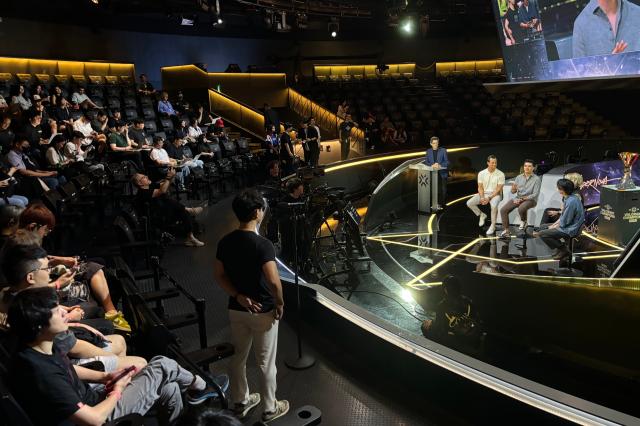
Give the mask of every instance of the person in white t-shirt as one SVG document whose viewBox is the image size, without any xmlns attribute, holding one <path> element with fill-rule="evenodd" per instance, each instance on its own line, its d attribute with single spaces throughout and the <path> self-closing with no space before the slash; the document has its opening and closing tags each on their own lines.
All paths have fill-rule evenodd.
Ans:
<svg viewBox="0 0 640 426">
<path fill-rule="evenodd" d="M 476 194 L 467 201 L 467 205 L 479 218 L 479 226 L 482 227 L 486 221 L 487 215 L 478 208 L 478 205 L 485 205 L 490 204 L 491 208 L 491 225 L 485 234 L 492 235 L 495 233 L 495 227 L 498 211 L 498 206 L 501 199 L 502 189 L 505 183 L 505 174 L 497 168 L 497 157 L 491 154 L 487 159 L 487 168 L 481 171 L 478 175 L 478 193 Z"/>
<path fill-rule="evenodd" d="M 175 177 L 177 181 L 179 190 L 185 190 L 184 181 L 185 177 L 189 174 L 189 167 L 177 167 L 177 160 L 170 158 L 167 152 L 163 147 L 164 141 L 162 137 L 156 136 L 153 140 L 153 147 L 150 153 L 150 159 L 158 166 L 168 169 L 175 168 L 176 172 Z"/>
</svg>

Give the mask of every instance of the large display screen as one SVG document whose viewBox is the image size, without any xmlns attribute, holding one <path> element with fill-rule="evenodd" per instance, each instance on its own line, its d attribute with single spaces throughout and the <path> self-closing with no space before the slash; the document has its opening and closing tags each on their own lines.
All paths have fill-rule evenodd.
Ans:
<svg viewBox="0 0 640 426">
<path fill-rule="evenodd" d="M 640 0 L 492 0 L 504 58 L 505 68 L 509 81 L 530 81 L 629 75 L 640 74 Z"/>
</svg>

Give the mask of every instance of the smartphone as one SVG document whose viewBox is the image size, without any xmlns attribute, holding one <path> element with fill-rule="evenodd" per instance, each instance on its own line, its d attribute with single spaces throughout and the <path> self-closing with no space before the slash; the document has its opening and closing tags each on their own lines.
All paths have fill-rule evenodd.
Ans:
<svg viewBox="0 0 640 426">
<path fill-rule="evenodd" d="M 105 389 L 109 389 L 113 387 L 115 383 L 124 377 L 131 372 L 136 370 L 136 366 L 130 366 L 125 369 L 117 376 L 105 384 Z"/>
</svg>

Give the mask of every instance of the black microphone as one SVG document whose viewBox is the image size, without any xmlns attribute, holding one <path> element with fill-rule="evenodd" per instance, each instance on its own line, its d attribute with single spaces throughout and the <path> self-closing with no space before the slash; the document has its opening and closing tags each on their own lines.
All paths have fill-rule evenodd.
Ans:
<svg viewBox="0 0 640 426">
<path fill-rule="evenodd" d="M 288 208 L 295 207 L 304 206 L 307 204 L 304 202 L 289 202 L 291 203 L 285 202 L 279 202 L 277 205 L 278 208 Z"/>
</svg>

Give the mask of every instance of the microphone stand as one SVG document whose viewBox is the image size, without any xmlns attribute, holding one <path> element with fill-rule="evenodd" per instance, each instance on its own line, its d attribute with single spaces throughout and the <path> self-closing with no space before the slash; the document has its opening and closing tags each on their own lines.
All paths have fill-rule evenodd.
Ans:
<svg viewBox="0 0 640 426">
<path fill-rule="evenodd" d="M 312 367 L 315 363 L 315 359 L 309 355 L 303 354 L 302 351 L 301 324 L 301 299 L 299 282 L 298 259 L 298 252 L 297 229 L 299 218 L 304 216 L 304 214 L 299 214 L 296 209 L 303 206 L 293 206 L 293 210 L 294 224 L 293 228 L 294 246 L 294 280 L 296 291 L 297 303 L 296 324 L 297 346 L 297 358 L 293 359 L 285 360 L 285 365 L 289 368 L 295 370 L 304 370 Z"/>
</svg>

